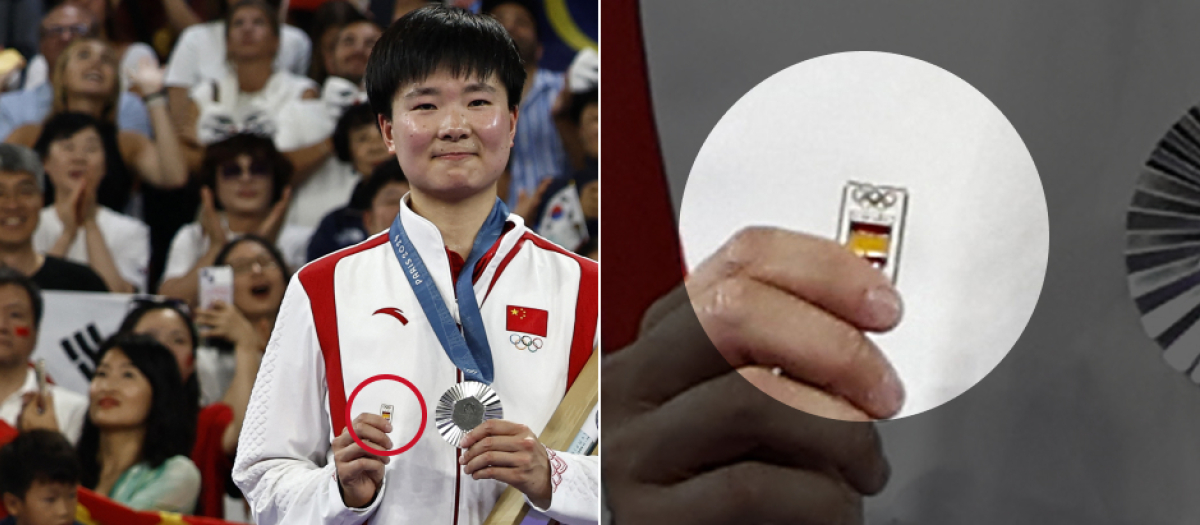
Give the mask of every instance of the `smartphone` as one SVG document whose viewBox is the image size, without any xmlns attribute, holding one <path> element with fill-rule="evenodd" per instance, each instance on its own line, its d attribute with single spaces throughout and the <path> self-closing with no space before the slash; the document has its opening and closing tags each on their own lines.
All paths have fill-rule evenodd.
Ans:
<svg viewBox="0 0 1200 525">
<path fill-rule="evenodd" d="M 210 266 L 201 268 L 199 274 L 199 305 L 201 309 L 209 309 L 215 302 L 221 301 L 228 305 L 233 305 L 233 269 L 229 266 Z"/>
</svg>

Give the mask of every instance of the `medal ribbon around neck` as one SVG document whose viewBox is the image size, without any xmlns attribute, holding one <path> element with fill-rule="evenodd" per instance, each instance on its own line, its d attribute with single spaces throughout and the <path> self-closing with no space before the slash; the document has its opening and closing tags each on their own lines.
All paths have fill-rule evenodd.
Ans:
<svg viewBox="0 0 1200 525">
<path fill-rule="evenodd" d="M 455 366 L 462 370 L 466 379 L 490 385 L 494 377 L 493 361 L 482 318 L 474 291 L 472 277 L 476 264 L 501 235 L 509 212 L 503 202 L 498 197 L 491 212 L 476 236 L 472 249 L 455 284 L 456 298 L 462 325 L 461 332 L 432 280 L 429 272 L 406 232 L 398 213 L 389 231 L 389 241 L 399 262 L 423 310 L 444 350 Z"/>
</svg>

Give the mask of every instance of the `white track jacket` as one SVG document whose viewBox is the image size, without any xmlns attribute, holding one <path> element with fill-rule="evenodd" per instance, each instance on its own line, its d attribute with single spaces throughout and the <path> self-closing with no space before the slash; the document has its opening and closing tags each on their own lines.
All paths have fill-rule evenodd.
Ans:
<svg viewBox="0 0 1200 525">
<path fill-rule="evenodd" d="M 240 437 L 233 477 L 251 504 L 256 523 L 415 524 L 478 524 L 483 522 L 507 484 L 492 480 L 472 480 L 457 462 L 461 452 L 440 437 L 434 423 L 435 406 L 445 391 L 464 378 L 442 349 L 384 233 L 305 265 L 289 284 L 255 384 Z M 477 268 L 474 288 L 487 331 L 495 368 L 494 387 L 502 399 L 504 419 L 526 425 L 539 435 L 596 345 L 598 322 L 598 263 L 574 255 L 530 232 L 518 216 L 510 215 L 508 228 Z M 409 450 L 391 457 L 380 492 L 367 509 L 348 509 L 341 500 L 330 441 L 345 429 L 349 402 L 351 419 L 364 412 L 381 413 L 383 405 L 392 405 L 392 451 L 406 445 L 424 428 Z M 553 498 L 545 514 L 568 525 L 598 522 L 598 458 L 551 451 Z M 405 197 L 400 218 L 452 315 L 458 320 L 449 259 L 437 226 L 412 212 Z M 537 315 L 546 312 L 544 325 L 530 327 L 516 315 Z M 411 388 L 389 376 L 399 377 L 413 384 Z"/>
</svg>

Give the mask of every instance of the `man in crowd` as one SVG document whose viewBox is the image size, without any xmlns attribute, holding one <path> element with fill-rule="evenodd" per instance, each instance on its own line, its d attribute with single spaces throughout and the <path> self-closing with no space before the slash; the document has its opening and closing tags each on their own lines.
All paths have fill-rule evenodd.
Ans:
<svg viewBox="0 0 1200 525">
<path fill-rule="evenodd" d="M 334 68 L 330 71 L 322 89 L 322 98 L 330 108 L 331 115 L 336 120 L 345 108 L 356 103 L 365 102 L 367 98 L 363 82 L 367 63 L 372 49 L 382 33 L 380 27 L 374 22 L 368 19 L 362 19 L 348 23 L 339 31 L 334 47 Z"/>
<path fill-rule="evenodd" d="M 568 159 L 556 125 L 552 109 L 566 79 L 562 73 L 539 68 L 538 63 L 542 54 L 542 47 L 539 41 L 537 16 L 538 10 L 532 2 L 521 0 L 502 0 L 484 3 L 484 11 L 498 20 L 508 32 L 517 47 L 526 73 L 526 78 L 521 91 L 521 115 L 511 159 L 508 195 L 500 196 L 515 207 L 521 194 L 534 195 L 543 179 L 557 178 L 566 172 Z"/>
<path fill-rule="evenodd" d="M 25 124 L 39 122 L 44 119 L 51 109 L 54 90 L 53 70 L 59 56 L 73 40 L 85 36 L 96 36 L 95 22 L 90 14 L 73 4 L 64 2 L 48 12 L 42 20 L 40 51 L 52 68 L 49 81 L 30 90 L 18 91 L 0 95 L 0 140 L 4 140 L 17 128 Z M 153 133 L 149 115 L 144 104 L 138 96 L 122 91 L 117 110 L 117 123 L 119 128 L 135 131 L 152 138 Z"/>
<path fill-rule="evenodd" d="M 85 396 L 48 384 L 43 395 L 40 391 L 39 381 L 29 360 L 36 345 L 43 307 L 40 291 L 32 281 L 12 268 L 0 268 L 0 426 L 9 431 L 37 428 L 58 428 L 73 442 L 79 441 L 88 405 Z"/>
<path fill-rule="evenodd" d="M 361 18 L 348 23 L 339 31 L 335 42 L 333 67 L 322 88 L 321 96 L 332 122 L 336 124 L 334 133 L 312 150 L 324 159 L 309 177 L 305 178 L 294 190 L 293 199 L 286 218 L 287 223 L 310 228 L 316 228 L 324 216 L 344 205 L 356 184 L 370 173 L 349 162 L 339 150 L 338 142 L 346 138 L 337 136 L 348 132 L 341 120 L 352 106 L 365 103 L 367 99 L 363 78 L 371 50 L 381 34 L 380 28 L 372 21 Z M 368 139 L 376 150 L 382 152 L 382 143 L 377 131 L 372 129 Z"/>
<path fill-rule="evenodd" d="M 44 182 L 43 167 L 35 152 L 25 147 L 12 144 L 0 144 L 0 224 L 0 265 L 13 269 L 29 277 L 40 288 L 46 290 L 61 290 L 107 292 L 108 288 L 101 277 L 89 267 L 63 259 L 36 252 L 32 241 L 40 222 L 40 214 L 44 200 Z M 78 198 L 72 206 L 82 206 L 82 199 Z"/>
</svg>

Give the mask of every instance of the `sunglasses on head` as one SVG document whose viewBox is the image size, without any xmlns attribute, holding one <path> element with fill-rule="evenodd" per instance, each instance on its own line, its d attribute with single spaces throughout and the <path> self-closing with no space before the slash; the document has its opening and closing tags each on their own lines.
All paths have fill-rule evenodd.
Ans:
<svg viewBox="0 0 1200 525">
<path fill-rule="evenodd" d="M 246 172 L 240 164 L 236 162 L 229 162 L 220 166 L 218 172 L 223 179 L 228 180 L 235 180 L 239 178 Z M 255 160 L 250 163 L 248 173 L 253 177 L 269 177 L 271 174 L 271 166 L 265 161 Z"/>
<path fill-rule="evenodd" d="M 140 295 L 134 297 L 130 303 L 128 311 L 132 311 L 141 308 L 170 308 L 175 310 L 190 320 L 192 316 L 191 310 L 187 303 L 178 299 L 151 295 Z"/>
</svg>

